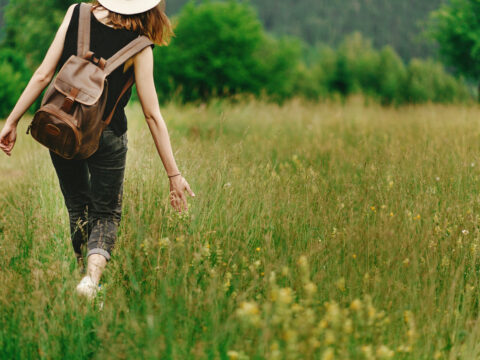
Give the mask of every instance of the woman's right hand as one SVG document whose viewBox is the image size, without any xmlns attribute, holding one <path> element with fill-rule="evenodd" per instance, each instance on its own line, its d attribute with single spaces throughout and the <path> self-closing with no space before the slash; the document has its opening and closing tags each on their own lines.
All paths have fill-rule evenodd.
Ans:
<svg viewBox="0 0 480 360">
<path fill-rule="evenodd" d="M 5 125 L 0 133 L 0 149 L 4 151 L 6 155 L 10 156 L 16 141 L 17 133 L 17 129 L 16 125 L 12 125 L 7 123 Z"/>
</svg>

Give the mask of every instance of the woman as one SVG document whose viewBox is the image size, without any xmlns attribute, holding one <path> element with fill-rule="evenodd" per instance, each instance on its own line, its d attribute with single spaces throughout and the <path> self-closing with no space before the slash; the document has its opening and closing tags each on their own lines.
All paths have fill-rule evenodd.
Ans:
<svg viewBox="0 0 480 360">
<path fill-rule="evenodd" d="M 82 248 L 88 242 L 87 273 L 77 286 L 77 292 L 92 299 L 97 291 L 100 278 L 115 244 L 121 213 L 123 185 L 127 146 L 126 130 L 127 126 L 124 110 L 132 92 L 128 92 L 120 101 L 110 124 L 102 134 L 98 151 L 86 160 L 67 160 L 50 152 L 69 214 L 72 244 L 80 267 L 83 267 Z M 139 35 L 147 35 L 155 44 L 166 45 L 173 32 L 169 21 L 164 12 L 163 0 L 99 0 L 94 2 L 92 9 L 90 50 L 97 56 L 107 59 Z M 153 78 L 153 53 L 150 45 L 108 76 L 109 90 L 105 114 L 111 112 L 124 86 L 134 72 L 138 94 L 147 123 L 170 182 L 171 205 L 178 211 L 187 210 L 186 193 L 195 196 L 185 179 L 181 175 L 175 162 L 166 126 L 160 111 Z M 79 14 L 79 4 L 70 7 L 41 65 L 35 72 L 7 120 L 0 134 L 0 147 L 9 157 L 16 142 L 16 130 L 19 120 L 51 81 L 55 73 L 77 49 Z"/>
</svg>

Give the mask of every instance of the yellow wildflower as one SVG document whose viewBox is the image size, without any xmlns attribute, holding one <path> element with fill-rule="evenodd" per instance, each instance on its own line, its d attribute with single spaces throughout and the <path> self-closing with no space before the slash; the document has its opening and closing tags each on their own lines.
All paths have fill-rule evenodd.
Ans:
<svg viewBox="0 0 480 360">
<path fill-rule="evenodd" d="M 293 298 L 292 293 L 292 289 L 288 288 L 283 288 L 279 290 L 278 297 L 279 302 L 283 303 L 284 304 L 288 304 L 292 302 Z"/>
<path fill-rule="evenodd" d="M 310 282 L 303 287 L 308 295 L 312 295 L 317 291 L 317 287 L 314 283 Z"/>
<path fill-rule="evenodd" d="M 233 351 L 231 350 L 227 352 L 227 357 L 228 355 L 229 360 L 235 360 L 239 359 L 239 353 L 237 351 Z"/>
<path fill-rule="evenodd" d="M 242 302 L 240 305 L 239 309 L 237 309 L 237 314 L 240 316 L 245 316 L 258 315 L 259 313 L 259 309 L 258 305 L 254 302 Z"/>
<path fill-rule="evenodd" d="M 339 279 L 335 284 L 338 289 L 343 292 L 344 290 L 345 292 L 345 277 L 344 279 L 343 277 Z"/>
<path fill-rule="evenodd" d="M 359 311 L 362 307 L 362 303 L 361 300 L 357 299 L 355 299 L 355 301 L 354 299 L 350 305 L 350 308 L 355 311 Z"/>
<path fill-rule="evenodd" d="M 335 357 L 334 350 L 331 348 L 327 348 L 322 355 L 322 360 L 331 360 L 335 359 Z"/>
<path fill-rule="evenodd" d="M 382 345 L 377 349 L 376 353 L 377 357 L 381 359 L 389 359 L 393 357 L 394 355 L 394 351 L 389 349 L 387 346 L 383 345 Z"/>
</svg>

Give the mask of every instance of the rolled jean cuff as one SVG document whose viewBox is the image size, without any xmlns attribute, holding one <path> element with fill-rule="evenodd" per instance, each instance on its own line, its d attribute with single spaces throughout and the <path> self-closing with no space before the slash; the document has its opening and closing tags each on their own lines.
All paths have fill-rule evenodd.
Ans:
<svg viewBox="0 0 480 360">
<path fill-rule="evenodd" d="M 109 261 L 111 256 L 110 256 L 109 252 L 103 249 L 99 248 L 96 248 L 89 250 L 87 254 L 87 259 L 90 255 L 97 254 L 101 255 L 105 257 L 107 261 Z"/>
</svg>

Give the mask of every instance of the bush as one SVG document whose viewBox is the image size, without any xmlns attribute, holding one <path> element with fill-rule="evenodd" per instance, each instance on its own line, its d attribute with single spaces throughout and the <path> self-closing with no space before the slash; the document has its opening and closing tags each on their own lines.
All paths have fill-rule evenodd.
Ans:
<svg viewBox="0 0 480 360">
<path fill-rule="evenodd" d="M 377 76 L 377 71 L 379 63 L 379 57 L 378 52 L 374 50 L 370 41 L 365 39 L 359 33 L 355 33 L 350 36 L 346 37 L 340 46 L 337 52 L 337 69 L 336 78 L 337 84 L 345 84 L 339 89 L 342 94 L 347 95 L 352 92 L 357 93 L 362 92 L 368 95 L 372 95 L 376 92 Z"/>
<path fill-rule="evenodd" d="M 480 23 L 478 20 L 478 15 L 480 11 L 480 2 L 475 0 L 450 0 L 444 4 L 441 8 L 432 13 L 429 25 L 429 30 L 430 36 L 436 40 L 439 46 L 439 52 L 446 64 L 453 67 L 459 73 L 480 84 Z M 444 86 L 452 86 L 452 84 Z M 478 87 L 480 91 L 480 85 Z"/>
<path fill-rule="evenodd" d="M 325 47 L 318 50 L 316 56 L 310 55 L 310 65 L 308 69 L 303 68 L 296 76 L 298 77 L 296 91 L 311 99 L 317 99 L 325 95 L 325 88 L 327 94 L 339 94 L 344 97 L 354 93 L 359 93 L 377 100 L 384 105 L 408 103 L 441 102 L 446 103 L 464 101 L 470 98 L 467 86 L 460 80 L 447 73 L 441 64 L 431 61 L 414 60 L 406 67 L 395 51 L 390 47 L 385 47 L 380 51 L 374 49 L 369 41 L 364 39 L 360 34 L 356 33 L 346 38 L 337 50 Z"/>
<path fill-rule="evenodd" d="M 378 65 L 376 72 L 376 93 L 381 103 L 385 105 L 402 102 L 402 91 L 406 76 L 406 70 L 403 62 L 393 49 L 387 46 L 380 51 Z"/>
<path fill-rule="evenodd" d="M 417 59 L 413 59 L 408 66 L 406 80 L 404 88 L 404 101 L 410 103 L 440 102 L 445 103 L 450 103 L 464 100 L 469 98 L 467 87 L 451 75 L 447 74 L 441 64 L 436 63 L 431 60 L 424 61 Z"/>
<path fill-rule="evenodd" d="M 197 5 L 191 2 L 185 6 L 177 19 L 176 37 L 168 47 L 155 49 L 155 61 L 156 69 L 155 78 L 161 100 L 165 101 L 176 95 L 183 101 L 207 100 L 212 97 L 223 97 L 246 93 L 257 95 L 265 94 L 270 98 L 280 102 L 293 96 L 296 85 L 296 79 L 301 58 L 303 45 L 300 40 L 291 38 L 277 39 L 265 33 L 256 14 L 251 6 L 242 3 L 230 2 L 214 2 Z"/>
<path fill-rule="evenodd" d="M 22 81 L 22 74 L 15 71 L 15 70 L 10 64 L 6 62 L 2 62 L 0 65 L 0 117 L 3 118 L 7 116 L 11 111 L 16 103 L 23 90 Z"/>
<path fill-rule="evenodd" d="M 177 20 L 176 37 L 169 47 L 156 49 L 156 81 L 159 86 L 159 91 L 163 98 L 169 98 L 176 90 L 183 101 L 206 100 L 213 96 L 227 96 L 244 92 L 259 94 L 262 86 L 259 80 L 260 65 L 255 55 L 261 45 L 263 33 L 261 25 L 255 13 L 251 7 L 240 3 L 231 1 L 206 3 L 196 6 L 191 2 L 184 7 Z"/>
<path fill-rule="evenodd" d="M 261 82 L 260 88 L 272 99 L 281 102 L 288 98 L 292 97 L 295 93 L 296 81 L 301 71 L 299 67 L 302 53 L 302 44 L 299 40 L 291 38 L 286 38 L 276 39 L 270 36 L 265 35 L 262 40 L 261 48 L 255 55 L 259 65 L 259 70 L 257 77 Z"/>
<path fill-rule="evenodd" d="M 27 67 L 23 58 L 19 54 L 10 48 L 0 49 L 0 118 L 6 117 L 11 111 L 29 80 L 31 74 Z"/>
<path fill-rule="evenodd" d="M 325 74 L 321 66 L 317 65 L 313 66 L 310 68 L 306 66 L 303 62 L 298 64 L 294 78 L 292 93 L 310 100 L 317 101 L 322 98 L 326 98 L 329 95 L 328 90 L 324 81 Z"/>
<path fill-rule="evenodd" d="M 13 48 L 25 56 L 29 69 L 33 70 L 40 64 L 54 38 L 56 32 L 62 21 L 68 7 L 77 1 L 71 0 L 17 0 L 13 1 L 9 1 L 5 9 L 5 14 L 6 34 L 4 46 Z"/>
</svg>

